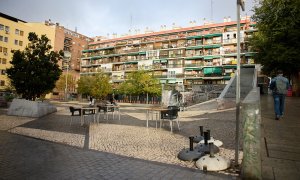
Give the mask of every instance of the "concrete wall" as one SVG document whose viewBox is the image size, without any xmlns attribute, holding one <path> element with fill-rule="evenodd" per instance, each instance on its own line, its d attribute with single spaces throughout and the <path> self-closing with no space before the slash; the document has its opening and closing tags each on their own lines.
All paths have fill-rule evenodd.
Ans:
<svg viewBox="0 0 300 180">
<path fill-rule="evenodd" d="M 261 141 L 260 143 L 261 137 L 261 121 L 260 98 L 260 91 L 258 87 L 252 89 L 241 104 L 242 108 L 241 109 L 241 117 L 243 124 L 243 131 L 242 129 L 243 135 L 242 139 L 243 145 L 243 151 L 242 172 L 242 179 L 261 179 L 261 151 L 260 147 Z"/>
</svg>

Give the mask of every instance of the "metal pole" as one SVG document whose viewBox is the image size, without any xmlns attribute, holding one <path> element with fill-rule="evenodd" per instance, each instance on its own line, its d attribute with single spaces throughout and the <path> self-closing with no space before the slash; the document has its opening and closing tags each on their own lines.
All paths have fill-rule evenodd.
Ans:
<svg viewBox="0 0 300 180">
<path fill-rule="evenodd" d="M 68 88 L 67 90 L 68 86 L 68 77 L 69 63 L 69 57 L 67 60 L 67 66 L 66 79 L 65 93 L 65 99 L 67 102 L 67 97 L 68 99 L 67 95 L 68 96 L 67 92 L 68 94 Z"/>
<path fill-rule="evenodd" d="M 236 145 L 235 150 L 235 165 L 238 166 L 239 147 L 239 132 L 240 114 L 240 2 L 241 1 L 237 0 L 237 61 L 236 80 L 236 132 L 235 141 Z"/>
</svg>

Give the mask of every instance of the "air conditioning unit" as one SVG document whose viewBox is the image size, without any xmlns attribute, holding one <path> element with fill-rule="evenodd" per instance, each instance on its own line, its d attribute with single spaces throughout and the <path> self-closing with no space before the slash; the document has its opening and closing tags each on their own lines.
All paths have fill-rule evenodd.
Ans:
<svg viewBox="0 0 300 180">
<path fill-rule="evenodd" d="M 4 33 L 9 34 L 9 31 L 7 30 L 4 31 L 6 32 Z"/>
<path fill-rule="evenodd" d="M 8 55 L 5 51 L 4 54 L 6 57 Z"/>
</svg>

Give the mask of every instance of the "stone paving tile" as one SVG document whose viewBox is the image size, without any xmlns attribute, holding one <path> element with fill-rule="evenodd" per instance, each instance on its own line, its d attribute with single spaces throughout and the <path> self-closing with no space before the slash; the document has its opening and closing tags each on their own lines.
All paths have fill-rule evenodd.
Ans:
<svg viewBox="0 0 300 180">
<path fill-rule="evenodd" d="M 0 131 L 0 173 L 1 171 L 0 179 L 83 179 L 140 179 L 149 175 L 150 178 L 156 179 L 163 178 L 165 172 L 177 172 L 176 176 L 181 177 L 181 173 L 185 177 L 196 177 L 190 179 L 199 179 L 199 177 L 212 177 L 212 179 L 231 179 L 231 176 L 217 176 L 206 174 L 205 176 L 199 171 L 193 171 L 189 169 L 176 166 L 159 163 L 154 163 L 147 161 L 124 157 L 112 154 L 81 149 L 73 147 L 15 135 Z"/>
<path fill-rule="evenodd" d="M 275 179 L 279 179 L 280 180 L 280 179 L 293 180 L 299 180 L 300 174 L 300 172 L 298 171 L 294 171 L 289 169 L 283 168 L 277 169 L 279 168 L 274 168 L 274 171 Z"/>
<path fill-rule="evenodd" d="M 299 173 L 300 171 L 299 165 L 300 159 L 300 152 L 299 150 L 300 146 L 299 142 L 300 140 L 298 135 L 300 135 L 299 130 L 300 126 L 299 117 L 300 99 L 296 97 L 286 97 L 285 117 L 275 122 L 274 117 L 273 100 L 272 96 L 261 96 L 262 120 L 262 134 L 266 140 L 267 144 L 267 151 L 262 154 L 262 161 L 263 179 L 284 179 L 288 180 L 293 179 L 299 179 L 300 175 Z M 264 143 L 261 148 L 266 148 Z"/>
<path fill-rule="evenodd" d="M 269 157 L 274 158 L 279 158 L 279 159 L 283 158 L 287 160 L 289 160 L 300 161 L 300 153 L 287 152 L 281 151 L 277 151 L 269 150 Z"/>
<path fill-rule="evenodd" d="M 67 114 L 58 114 L 54 113 L 40 118 L 34 121 L 32 121 L 22 125 L 21 127 L 31 128 L 38 129 L 54 131 L 70 133 L 76 134 L 80 134 L 85 135 L 87 126 L 81 126 L 80 123 L 80 119 L 78 118 L 77 120 L 73 120 L 72 125 L 70 125 L 70 115 L 66 113 Z M 67 110 L 63 110 L 61 111 L 65 111 Z"/>
</svg>

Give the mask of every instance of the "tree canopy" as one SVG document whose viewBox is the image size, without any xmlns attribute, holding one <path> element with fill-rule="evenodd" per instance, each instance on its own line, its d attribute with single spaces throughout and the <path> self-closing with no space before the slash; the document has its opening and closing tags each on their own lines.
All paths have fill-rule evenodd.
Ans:
<svg viewBox="0 0 300 180">
<path fill-rule="evenodd" d="M 144 70 L 141 70 L 133 72 L 132 73 L 128 75 L 127 80 L 124 82 L 119 86 L 119 90 L 121 93 L 128 94 L 132 94 L 136 95 L 145 94 L 159 95 L 161 92 L 161 87 L 159 83 L 159 80 L 155 78 Z"/>
<path fill-rule="evenodd" d="M 14 51 L 13 57 L 11 63 L 12 67 L 7 69 L 7 74 L 12 84 L 15 88 L 17 93 L 27 100 L 34 100 L 38 97 L 47 93 L 51 92 L 55 87 L 55 83 L 59 78 L 62 72 L 58 65 L 58 61 L 63 55 L 62 51 L 59 53 L 51 51 L 52 46 L 50 44 L 50 40 L 43 34 L 40 39 L 34 32 L 30 32 L 28 38 L 30 44 L 26 47 L 24 51 L 18 50 Z"/>
<path fill-rule="evenodd" d="M 69 74 L 68 75 L 64 74 L 62 74 L 59 79 L 56 83 L 56 84 L 55 88 L 59 91 L 65 91 L 66 85 L 66 81 L 67 79 L 67 84 L 68 92 L 75 92 L 76 86 L 76 79 L 73 75 Z"/>
<path fill-rule="evenodd" d="M 256 32 L 250 42 L 250 44 L 254 51 L 258 52 L 255 57 L 255 60 L 259 63 L 263 65 L 263 70 L 266 74 L 270 74 L 278 69 L 282 69 L 286 74 L 290 74 L 297 73 L 300 69 L 300 54 L 299 56 L 300 48 L 300 1 L 292 0 L 262 0 L 264 1 L 259 1 L 259 5 L 254 8 L 254 14 L 252 18 L 257 24 L 258 33 Z"/>
<path fill-rule="evenodd" d="M 95 97 L 97 99 L 104 99 L 107 95 L 112 93 L 112 87 L 110 83 L 109 82 L 110 78 L 106 75 L 103 73 L 101 72 L 97 74 L 92 76 L 82 76 L 78 81 L 78 87 L 77 89 L 78 93 L 82 93 L 81 94 Z"/>
</svg>

